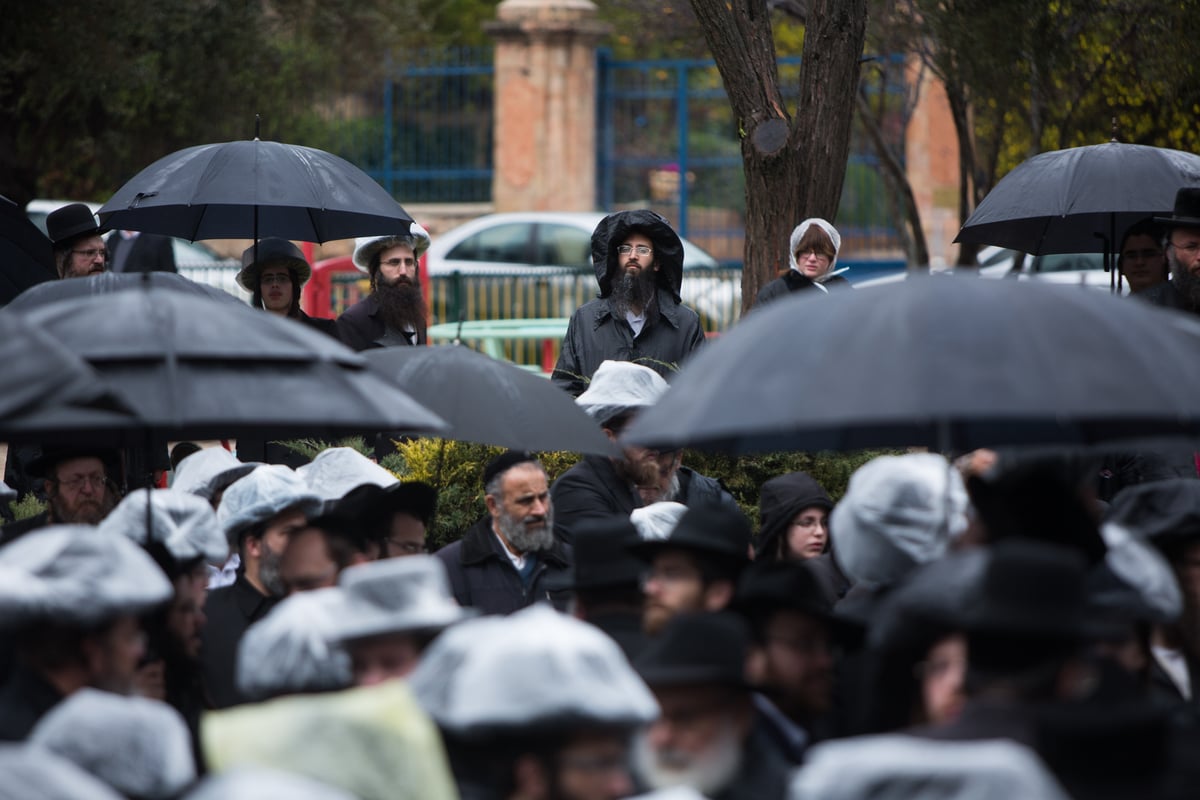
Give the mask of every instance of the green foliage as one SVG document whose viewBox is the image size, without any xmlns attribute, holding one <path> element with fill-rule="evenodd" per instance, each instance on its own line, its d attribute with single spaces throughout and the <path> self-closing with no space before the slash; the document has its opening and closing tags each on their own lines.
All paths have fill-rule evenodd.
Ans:
<svg viewBox="0 0 1200 800">
<path fill-rule="evenodd" d="M 13 514 L 14 521 L 26 519 L 37 515 L 46 510 L 46 504 L 42 501 L 33 493 L 28 493 L 19 499 L 10 502 L 9 507 Z"/>
<path fill-rule="evenodd" d="M 279 441 L 277 443 L 294 452 L 310 460 L 316 457 L 320 452 L 333 447 L 348 447 L 369 458 L 373 458 L 374 454 L 373 449 L 369 447 L 362 436 L 355 436 L 346 438 L 335 443 L 314 439 L 300 439 Z"/>
</svg>

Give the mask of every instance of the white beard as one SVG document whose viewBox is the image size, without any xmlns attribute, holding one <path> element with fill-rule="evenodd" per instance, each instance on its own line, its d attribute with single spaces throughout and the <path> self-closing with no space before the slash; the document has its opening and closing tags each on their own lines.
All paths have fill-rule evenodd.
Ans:
<svg viewBox="0 0 1200 800">
<path fill-rule="evenodd" d="M 738 773 L 742 765 L 742 743 L 731 720 L 722 725 L 718 739 L 701 754 L 691 755 L 675 751 L 655 751 L 649 743 L 645 732 L 638 734 L 634 742 L 633 757 L 635 770 L 645 783 L 655 791 L 678 786 L 687 786 L 706 796 L 711 796 L 725 789 Z"/>
</svg>

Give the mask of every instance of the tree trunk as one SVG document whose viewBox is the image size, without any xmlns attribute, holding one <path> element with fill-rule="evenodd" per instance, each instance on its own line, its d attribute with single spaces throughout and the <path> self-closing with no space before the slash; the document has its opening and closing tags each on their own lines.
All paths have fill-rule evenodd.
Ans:
<svg viewBox="0 0 1200 800">
<path fill-rule="evenodd" d="M 690 0 L 722 78 L 741 135 L 746 197 L 746 237 L 742 283 L 744 311 L 752 305 L 760 288 L 788 267 L 788 240 L 795 225 L 808 216 L 835 217 L 844 180 L 861 55 L 865 38 L 867 0 L 813 0 L 809 9 L 800 76 L 800 99 L 795 119 L 787 114 L 780 89 L 773 36 L 765 0 L 736 4 L 721 0 Z"/>
</svg>

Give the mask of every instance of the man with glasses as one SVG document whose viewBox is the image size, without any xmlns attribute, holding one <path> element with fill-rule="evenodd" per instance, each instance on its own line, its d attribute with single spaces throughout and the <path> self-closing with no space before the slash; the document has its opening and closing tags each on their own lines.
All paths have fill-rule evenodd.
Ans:
<svg viewBox="0 0 1200 800">
<path fill-rule="evenodd" d="M 353 259 L 355 266 L 370 277 L 370 294 L 346 310 L 337 320 L 337 336 L 348 346 L 359 351 L 374 348 L 425 344 L 428 316 L 419 273 L 419 260 L 431 242 L 428 231 L 413 221 L 409 234 L 357 238 Z"/>
<path fill-rule="evenodd" d="M 608 215 L 598 224 L 591 238 L 592 260 L 600 290 L 599 297 L 579 307 L 571 318 L 551 380 L 574 396 L 580 395 L 601 363 L 606 360 L 625 361 L 642 364 L 669 378 L 705 338 L 697 312 L 681 304 L 680 292 L 683 270 L 683 243 L 664 218 L 649 210 L 632 210 Z"/>
<path fill-rule="evenodd" d="M 99 524 L 116 505 L 120 498 L 117 486 L 112 478 L 118 458 L 115 452 L 97 449 L 77 448 L 45 448 L 40 456 L 30 463 L 28 470 L 31 476 L 44 478 L 43 487 L 47 502 L 47 509 L 39 514 L 4 526 L 0 535 L 0 543 L 7 543 L 35 529 L 56 524 Z"/>
<path fill-rule="evenodd" d="M 1154 304 L 1200 314 L 1200 188 L 1182 188 L 1177 191 L 1172 217 L 1156 217 L 1155 221 L 1166 227 L 1166 254 L 1170 272 L 1170 280 L 1141 292 L 1139 296 Z"/>
<path fill-rule="evenodd" d="M 108 253 L 95 217 L 86 204 L 74 203 L 55 210 L 48 215 L 46 221 L 48 235 L 52 243 L 56 268 L 60 278 L 70 278 L 102 273 L 107 269 Z"/>
</svg>

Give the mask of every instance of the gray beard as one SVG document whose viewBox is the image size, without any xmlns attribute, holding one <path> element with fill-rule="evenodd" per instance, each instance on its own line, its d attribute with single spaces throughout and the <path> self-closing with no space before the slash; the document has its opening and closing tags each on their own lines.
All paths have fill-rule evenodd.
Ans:
<svg viewBox="0 0 1200 800">
<path fill-rule="evenodd" d="M 553 525 L 553 512 L 548 510 L 541 527 L 530 529 L 525 519 L 519 519 L 502 511 L 496 519 L 496 526 L 503 537 L 516 551 L 522 554 L 541 552 L 548 550 L 552 547 L 554 542 Z"/>
<path fill-rule="evenodd" d="M 651 267 L 640 271 L 635 275 L 624 271 L 612 284 L 611 302 L 619 318 L 624 318 L 629 311 L 644 312 L 654 300 L 656 295 L 656 274 Z"/>
<path fill-rule="evenodd" d="M 1167 248 L 1168 261 L 1170 266 L 1172 283 L 1184 298 L 1189 308 L 1195 310 L 1200 309 L 1200 277 L 1193 274 L 1185 268 L 1180 263 L 1172 248 Z"/>
</svg>

